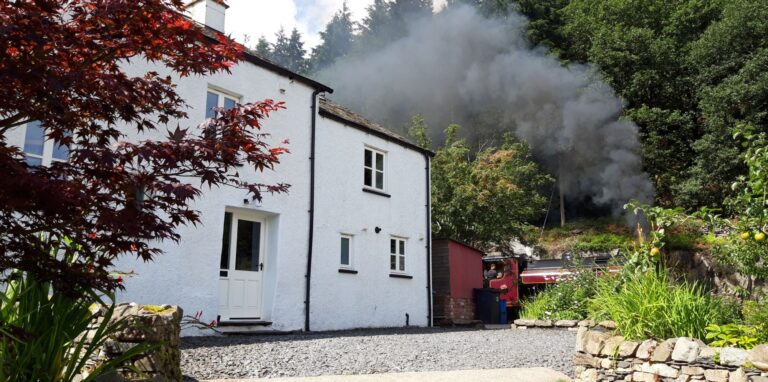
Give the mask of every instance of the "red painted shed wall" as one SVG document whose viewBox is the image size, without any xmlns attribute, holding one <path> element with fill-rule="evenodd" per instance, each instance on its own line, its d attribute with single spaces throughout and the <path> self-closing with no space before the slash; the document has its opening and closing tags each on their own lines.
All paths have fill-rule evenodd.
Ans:
<svg viewBox="0 0 768 382">
<path fill-rule="evenodd" d="M 450 288 L 451 297 L 456 298 L 473 298 L 473 288 L 482 288 L 483 284 L 483 274 L 482 253 L 472 248 L 453 241 L 449 241 L 449 252 Z"/>
</svg>

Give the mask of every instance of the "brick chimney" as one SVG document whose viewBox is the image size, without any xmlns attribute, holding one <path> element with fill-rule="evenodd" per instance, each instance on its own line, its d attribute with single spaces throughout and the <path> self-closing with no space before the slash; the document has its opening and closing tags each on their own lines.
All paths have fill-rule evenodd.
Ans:
<svg viewBox="0 0 768 382">
<path fill-rule="evenodd" d="M 188 14 L 193 20 L 206 26 L 221 32 L 225 32 L 225 19 L 226 9 L 229 7 L 224 0 L 192 0 L 187 4 L 186 9 Z"/>
</svg>

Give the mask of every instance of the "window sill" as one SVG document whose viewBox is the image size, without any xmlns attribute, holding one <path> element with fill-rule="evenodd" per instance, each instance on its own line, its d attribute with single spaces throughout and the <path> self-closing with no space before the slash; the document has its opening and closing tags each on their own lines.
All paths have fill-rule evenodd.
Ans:
<svg viewBox="0 0 768 382">
<path fill-rule="evenodd" d="M 353 274 L 357 274 L 358 272 L 357 270 L 349 269 L 339 268 L 338 271 L 340 273 Z"/>
<path fill-rule="evenodd" d="M 394 278 L 413 279 L 413 276 L 404 274 L 399 274 L 391 273 L 390 272 L 389 277 Z"/>
<path fill-rule="evenodd" d="M 373 194 L 383 196 L 389 198 L 391 198 L 391 195 L 382 191 L 371 188 L 365 187 L 363 187 L 362 190 L 364 192 L 372 193 Z"/>
</svg>

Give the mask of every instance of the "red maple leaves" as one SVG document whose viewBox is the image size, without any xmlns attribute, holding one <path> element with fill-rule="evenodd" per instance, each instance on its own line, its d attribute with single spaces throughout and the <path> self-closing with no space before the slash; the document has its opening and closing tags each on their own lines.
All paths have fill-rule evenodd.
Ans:
<svg viewBox="0 0 768 382">
<path fill-rule="evenodd" d="M 227 71 L 242 58 L 243 47 L 220 34 L 206 31 L 182 16 L 182 0 L 40 0 L 0 2 L 0 105 L 0 254 L 0 271 L 14 267 L 35 273 L 41 279 L 53 281 L 57 288 L 75 293 L 85 288 L 115 288 L 120 286 L 107 272 L 117 256 L 129 252 L 148 261 L 160 251 L 150 243 L 160 240 L 180 240 L 175 228 L 182 224 L 197 224 L 200 215 L 189 204 L 201 194 L 200 183 L 211 187 L 222 185 L 243 188 L 258 200 L 264 192 L 286 192 L 287 184 L 265 185 L 239 176 L 238 169 L 245 165 L 261 171 L 273 168 L 287 149 L 267 145 L 260 122 L 284 105 L 269 100 L 218 111 L 216 118 L 194 127 L 169 129 L 164 140 L 128 141 L 132 134 L 164 128 L 168 122 L 185 118 L 184 104 L 171 78 L 152 72 L 130 77 L 122 68 L 134 61 L 146 60 L 164 65 L 181 77 Z M 48 139 L 70 147 L 69 162 L 54 162 L 50 167 L 29 168 L 20 149 L 7 144 L 8 132 L 31 121 L 40 121 Z M 81 246 L 81 260 L 70 265 L 49 254 L 39 237 L 40 232 L 47 232 L 54 241 L 68 237 Z"/>
</svg>

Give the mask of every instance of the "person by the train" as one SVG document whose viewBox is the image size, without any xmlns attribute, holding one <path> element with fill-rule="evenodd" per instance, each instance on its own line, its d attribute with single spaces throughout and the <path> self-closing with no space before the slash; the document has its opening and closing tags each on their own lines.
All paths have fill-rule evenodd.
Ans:
<svg viewBox="0 0 768 382">
<path fill-rule="evenodd" d="M 485 272 L 485 279 L 490 280 L 492 280 L 496 278 L 497 276 L 496 265 L 492 263 L 491 262 L 489 269 L 488 268 Z"/>
<path fill-rule="evenodd" d="M 507 266 L 503 272 L 498 275 L 503 277 L 489 281 L 489 287 L 501 290 L 500 291 L 499 297 L 500 303 L 502 300 L 505 307 L 510 318 L 510 314 L 513 309 L 513 291 L 515 287 L 513 276 L 513 273 Z"/>
</svg>

